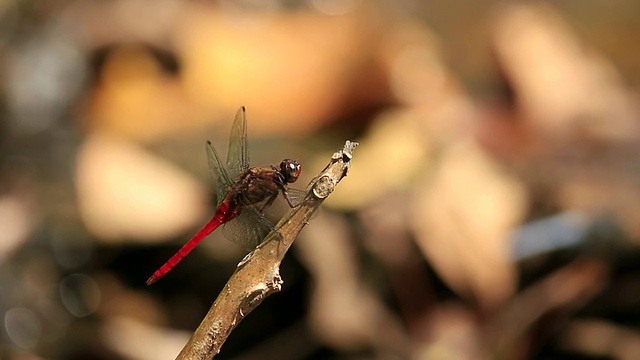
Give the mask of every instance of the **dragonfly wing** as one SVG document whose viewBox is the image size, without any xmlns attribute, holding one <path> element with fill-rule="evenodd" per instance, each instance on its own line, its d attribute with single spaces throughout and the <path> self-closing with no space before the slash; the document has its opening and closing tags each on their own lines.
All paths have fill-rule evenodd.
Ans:
<svg viewBox="0 0 640 360">
<path fill-rule="evenodd" d="M 307 194 L 307 192 L 306 191 L 292 188 L 288 188 L 287 191 L 289 199 L 294 207 L 296 207 L 302 204 Z"/>
<path fill-rule="evenodd" d="M 265 218 L 259 214 L 254 206 L 243 206 L 242 211 L 236 218 L 224 225 L 222 232 L 226 238 L 242 246 L 247 250 L 252 250 L 258 245 L 259 245 L 268 233 L 270 231 L 274 229 L 273 225 Z"/>
<path fill-rule="evenodd" d="M 248 170 L 250 166 L 250 162 L 248 153 L 247 138 L 247 126 L 246 111 L 245 107 L 241 107 L 236 114 L 236 116 L 232 126 L 229 143 L 229 150 L 227 156 L 227 168 L 231 179 L 235 179 L 239 178 L 241 174 Z"/>
<path fill-rule="evenodd" d="M 216 180 L 217 190 L 217 207 L 219 207 L 222 202 L 225 198 L 228 190 L 233 184 L 232 178 L 223 165 L 218 154 L 213 146 L 211 142 L 207 141 L 207 156 L 210 170 L 213 176 Z"/>
<path fill-rule="evenodd" d="M 223 229 L 223 234 L 230 240 L 242 246 L 248 250 L 252 250 L 263 241 L 266 235 L 271 231 L 276 231 L 274 226 L 260 211 L 264 204 L 264 201 L 257 204 L 251 204 L 244 196 L 240 195 L 238 199 L 242 210 L 240 214 L 230 222 L 226 223 Z"/>
</svg>

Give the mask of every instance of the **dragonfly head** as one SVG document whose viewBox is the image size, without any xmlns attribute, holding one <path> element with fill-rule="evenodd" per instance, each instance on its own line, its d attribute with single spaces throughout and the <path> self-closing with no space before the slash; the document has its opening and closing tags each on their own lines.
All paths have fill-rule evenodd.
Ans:
<svg viewBox="0 0 640 360">
<path fill-rule="evenodd" d="M 280 163 L 280 171 L 284 178 L 287 183 L 292 183 L 296 181 L 301 173 L 302 167 L 296 160 L 286 159 Z"/>
</svg>

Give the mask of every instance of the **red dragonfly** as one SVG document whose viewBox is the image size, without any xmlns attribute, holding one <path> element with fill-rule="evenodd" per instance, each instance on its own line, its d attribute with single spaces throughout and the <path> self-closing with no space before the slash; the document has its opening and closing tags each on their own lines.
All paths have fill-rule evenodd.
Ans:
<svg viewBox="0 0 640 360">
<path fill-rule="evenodd" d="M 273 203 L 281 192 L 290 207 L 295 207 L 294 202 L 300 195 L 302 191 L 287 188 L 287 184 L 297 181 L 303 167 L 295 160 L 288 159 L 282 160 L 278 168 L 272 165 L 267 167 L 250 167 L 247 146 L 247 129 L 246 110 L 243 106 L 237 113 L 232 127 L 226 169 L 222 164 L 220 158 L 211 143 L 207 141 L 207 153 L 210 167 L 213 174 L 217 179 L 218 191 L 218 204 L 216 213 L 210 221 L 188 242 L 147 280 L 145 284 L 150 285 L 157 281 L 168 273 L 206 237 L 221 225 L 225 224 L 223 231 L 226 237 L 247 247 L 252 248 L 258 245 L 267 231 L 274 229 L 270 222 L 263 217 L 264 213 Z"/>
</svg>

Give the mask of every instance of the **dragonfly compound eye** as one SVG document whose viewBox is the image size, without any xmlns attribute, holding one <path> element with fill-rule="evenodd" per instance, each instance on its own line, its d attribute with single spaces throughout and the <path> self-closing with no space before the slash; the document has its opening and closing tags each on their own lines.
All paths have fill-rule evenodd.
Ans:
<svg viewBox="0 0 640 360">
<path fill-rule="evenodd" d="M 280 171 L 285 177 L 287 183 L 292 183 L 296 181 L 301 173 L 302 167 L 296 160 L 286 159 L 281 162 L 280 167 Z"/>
</svg>

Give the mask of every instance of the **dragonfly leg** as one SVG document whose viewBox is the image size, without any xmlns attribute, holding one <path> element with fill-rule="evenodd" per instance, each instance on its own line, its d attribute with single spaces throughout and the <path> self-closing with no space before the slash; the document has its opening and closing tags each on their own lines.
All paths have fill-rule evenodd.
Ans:
<svg viewBox="0 0 640 360">
<path fill-rule="evenodd" d="M 269 198 L 266 202 L 262 208 L 260 212 L 260 215 L 263 216 L 265 212 L 273 203 L 277 197 L 277 192 Z"/>
<path fill-rule="evenodd" d="M 285 198 L 288 204 L 291 208 L 294 208 L 300 205 L 301 204 L 298 204 L 294 205 L 291 200 L 287 191 L 288 190 L 283 187 L 282 190 L 283 195 Z"/>
</svg>

